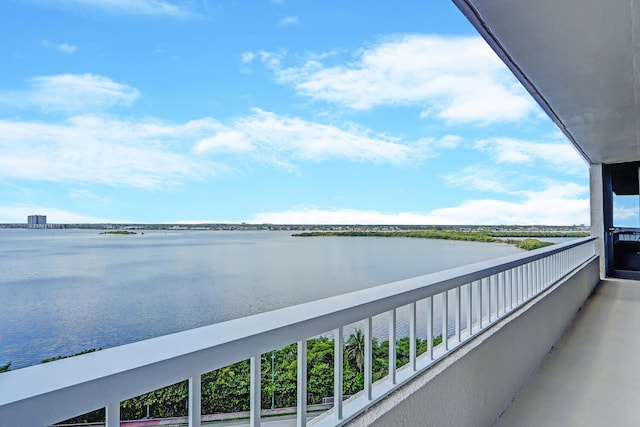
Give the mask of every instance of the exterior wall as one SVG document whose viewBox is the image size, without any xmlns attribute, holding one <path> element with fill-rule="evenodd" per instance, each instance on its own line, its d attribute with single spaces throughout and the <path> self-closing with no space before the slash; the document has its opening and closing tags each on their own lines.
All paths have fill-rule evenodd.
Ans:
<svg viewBox="0 0 640 427">
<path fill-rule="evenodd" d="M 600 277 L 606 277 L 606 265 L 605 250 L 604 246 L 605 242 L 604 215 L 604 205 L 603 164 L 592 164 L 590 167 L 590 210 L 591 234 L 598 238 L 596 242 L 596 252 L 600 258 Z"/>
<path fill-rule="evenodd" d="M 348 424 L 352 426 L 456 426 L 491 426 L 533 375 L 599 281 L 599 260 L 596 256 L 575 272 L 509 316 L 420 376 Z"/>
<path fill-rule="evenodd" d="M 28 228 L 47 228 L 46 217 L 47 216 L 41 215 L 30 215 L 27 220 Z"/>
</svg>

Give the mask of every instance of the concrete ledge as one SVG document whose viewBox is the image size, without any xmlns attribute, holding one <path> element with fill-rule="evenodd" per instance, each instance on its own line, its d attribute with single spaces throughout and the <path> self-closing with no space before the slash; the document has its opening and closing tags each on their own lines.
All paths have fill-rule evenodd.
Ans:
<svg viewBox="0 0 640 427">
<path fill-rule="evenodd" d="M 545 292 L 490 328 L 421 375 L 348 424 L 352 426 L 463 426 L 489 426 L 493 424 L 539 367 L 542 361 L 562 335 L 599 281 L 599 260 L 596 256 Z"/>
</svg>

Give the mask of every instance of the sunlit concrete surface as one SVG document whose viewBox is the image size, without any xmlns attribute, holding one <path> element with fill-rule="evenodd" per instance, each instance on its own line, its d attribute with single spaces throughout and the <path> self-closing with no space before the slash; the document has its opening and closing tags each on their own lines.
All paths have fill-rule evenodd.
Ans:
<svg viewBox="0 0 640 427">
<path fill-rule="evenodd" d="M 538 372 L 496 423 L 498 427 L 529 426 L 631 426 L 640 425 L 640 339 L 638 332 L 640 325 L 640 281 L 606 280 L 601 282 L 558 344 L 551 352 Z"/>
</svg>

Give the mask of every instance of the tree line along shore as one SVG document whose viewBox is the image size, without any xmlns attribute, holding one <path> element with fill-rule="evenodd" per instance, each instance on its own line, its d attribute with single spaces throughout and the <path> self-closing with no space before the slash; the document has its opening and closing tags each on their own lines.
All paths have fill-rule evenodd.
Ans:
<svg viewBox="0 0 640 427">
<path fill-rule="evenodd" d="M 320 237 L 337 236 L 360 237 L 393 237 L 416 238 L 470 241 L 493 243 L 502 243 L 513 244 L 522 249 L 527 250 L 533 250 L 552 245 L 553 243 L 539 240 L 536 238 L 576 238 L 589 236 L 588 232 L 538 232 L 534 231 L 512 232 L 470 232 L 443 230 L 416 230 L 414 231 L 318 231 L 298 233 L 291 235 L 295 237 Z"/>
</svg>

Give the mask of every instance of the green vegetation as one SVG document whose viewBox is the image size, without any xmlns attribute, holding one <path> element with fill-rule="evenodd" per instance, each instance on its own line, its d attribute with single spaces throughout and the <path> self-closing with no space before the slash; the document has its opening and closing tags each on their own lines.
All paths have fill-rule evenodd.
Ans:
<svg viewBox="0 0 640 427">
<path fill-rule="evenodd" d="M 10 369 L 11 362 L 8 362 L 8 363 L 4 365 L 0 365 L 0 373 L 8 372 Z"/>
<path fill-rule="evenodd" d="M 543 238 L 575 238 L 586 237 L 590 236 L 590 233 L 577 231 L 571 232 L 555 232 L 533 231 L 522 231 L 518 232 L 513 231 L 509 232 L 488 232 L 486 233 L 494 237 L 523 237 L 536 238 L 534 237 Z"/>
<path fill-rule="evenodd" d="M 91 348 L 93 349 L 88 349 L 72 355 L 60 356 L 58 356 L 44 359 L 39 363 L 47 363 L 55 361 L 81 355 L 90 353 L 95 352 L 101 350 L 101 348 Z"/>
<path fill-rule="evenodd" d="M 543 242 L 532 237 L 561 237 L 565 238 L 572 237 L 586 237 L 590 234 L 582 232 L 532 232 L 528 231 L 518 232 L 472 232 L 441 230 L 418 230 L 416 231 L 338 231 L 308 232 L 293 234 L 295 237 L 339 236 L 376 237 L 396 237 L 419 238 L 471 241 L 482 242 L 493 242 L 513 244 L 524 250 L 533 250 L 554 244 L 549 242 Z M 525 237 L 528 239 L 522 240 L 507 239 L 516 237 Z"/>
<path fill-rule="evenodd" d="M 439 230 L 422 230 L 418 231 L 392 231 L 388 232 L 384 231 L 341 231 L 335 232 L 331 231 L 327 232 L 307 232 L 294 234 L 292 236 L 301 237 L 336 236 L 374 237 L 396 237 L 419 238 L 455 240 L 490 242 L 496 242 L 498 240 L 486 233 L 474 232 L 446 231 Z"/>
<path fill-rule="evenodd" d="M 528 238 L 523 240 L 515 241 L 515 244 L 520 248 L 529 251 L 537 249 L 548 246 L 549 246 L 554 244 L 550 242 L 546 242 L 535 239 Z"/>
<path fill-rule="evenodd" d="M 99 233 L 99 234 L 110 235 L 134 235 L 138 233 L 124 230 L 116 230 L 114 231 L 108 231 Z"/>
<path fill-rule="evenodd" d="M 246 360 L 202 375 L 202 414 L 249 411 L 250 377 L 249 360 Z M 261 375 L 262 409 L 271 408 L 272 398 L 276 408 L 291 407 L 296 406 L 297 358 L 297 344 L 292 344 L 278 350 L 263 354 L 261 360 Z M 185 381 L 121 402 L 121 419 L 139 419 L 146 416 L 146 409 L 149 404 L 151 417 L 158 418 L 165 417 L 186 416 L 188 412 L 188 382 Z M 334 341 L 326 337 L 318 337 L 307 340 L 307 387 L 309 404 L 321 403 L 323 397 L 333 396 Z M 361 330 L 357 330 L 344 341 L 344 363 L 343 394 L 348 395 L 355 394 L 364 388 L 364 335 Z M 373 382 L 388 375 L 388 358 L 389 342 L 386 340 L 380 343 L 374 338 L 372 345 L 373 360 L 372 373 Z M 396 341 L 397 362 L 396 367 L 401 367 L 409 362 L 410 339 L 406 337 Z M 104 411 L 100 410 L 65 421 L 69 423 L 96 422 L 104 421 Z M 416 343 L 417 355 L 422 354 L 428 349 L 427 341 L 417 338 Z M 442 342 L 442 337 L 438 336 L 433 341 L 434 347 Z"/>
</svg>

